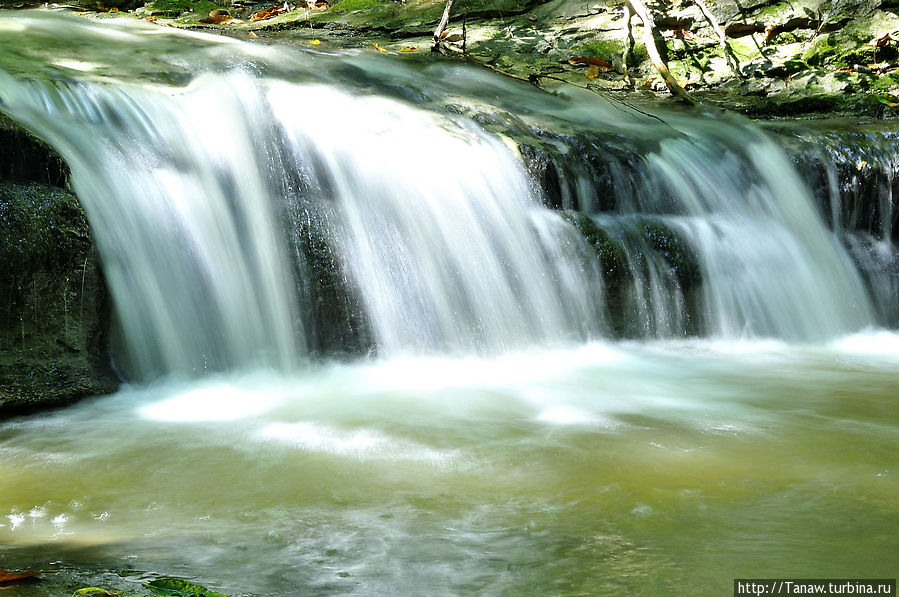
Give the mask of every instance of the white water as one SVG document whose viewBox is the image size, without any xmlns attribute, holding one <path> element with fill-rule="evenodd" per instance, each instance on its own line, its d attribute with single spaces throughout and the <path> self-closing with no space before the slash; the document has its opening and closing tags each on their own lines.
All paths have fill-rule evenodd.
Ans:
<svg viewBox="0 0 899 597">
<path fill-rule="evenodd" d="M 510 150 L 469 123 L 418 110 L 395 101 L 372 96 L 358 96 L 323 86 L 299 86 L 278 82 L 270 86 L 267 96 L 272 116 L 282 125 L 298 168 L 302 171 L 313 161 L 325 197 L 334 199 L 339 219 L 337 237 L 342 258 L 360 292 L 380 348 L 388 353 L 425 351 L 480 352 L 582 339 L 601 328 L 602 282 L 578 261 L 582 243 L 558 216 L 541 207 L 524 170 Z M 296 109 L 312 105 L 328 106 L 325 110 Z"/>
</svg>

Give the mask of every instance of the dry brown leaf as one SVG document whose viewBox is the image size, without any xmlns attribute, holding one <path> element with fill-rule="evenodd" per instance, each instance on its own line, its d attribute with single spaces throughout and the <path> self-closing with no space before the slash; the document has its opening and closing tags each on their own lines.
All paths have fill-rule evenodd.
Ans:
<svg viewBox="0 0 899 597">
<path fill-rule="evenodd" d="M 0 569 L 0 586 L 17 582 L 35 577 L 40 574 L 40 571 L 31 571 L 13 572 L 2 569 Z"/>
<path fill-rule="evenodd" d="M 688 41 L 693 39 L 693 35 L 691 31 L 684 29 L 678 29 L 674 31 L 675 35 L 683 39 Z"/>
<path fill-rule="evenodd" d="M 892 33 L 888 33 L 884 35 L 869 42 L 876 47 L 884 47 L 888 46 L 892 42 L 897 41 L 897 37 L 894 37 Z"/>
<path fill-rule="evenodd" d="M 255 13 L 250 17 L 251 21 L 256 21 L 265 20 L 289 12 L 290 8 L 286 2 L 284 5 L 278 6 L 273 6 Z"/>
<path fill-rule="evenodd" d="M 600 73 L 600 69 L 597 65 L 593 64 L 587 68 L 585 72 L 585 76 L 590 79 L 594 79 L 598 77 Z"/>
<path fill-rule="evenodd" d="M 614 69 L 613 65 L 608 61 L 602 58 L 596 57 L 585 57 L 581 56 L 579 57 L 572 57 L 568 59 L 569 63 L 573 65 L 580 64 L 597 67 L 602 72 L 607 72 Z"/>
<path fill-rule="evenodd" d="M 219 14 L 221 15 L 212 16 L 205 18 L 199 20 L 198 22 L 206 24 L 223 24 L 228 23 L 234 20 L 231 15 Z"/>
<path fill-rule="evenodd" d="M 251 31 L 249 33 L 248 31 L 247 37 L 253 39 L 258 38 L 258 36 L 255 32 Z"/>
<path fill-rule="evenodd" d="M 156 22 L 157 18 L 156 16 L 147 16 L 149 17 L 145 17 L 144 20 L 150 22 Z"/>
</svg>

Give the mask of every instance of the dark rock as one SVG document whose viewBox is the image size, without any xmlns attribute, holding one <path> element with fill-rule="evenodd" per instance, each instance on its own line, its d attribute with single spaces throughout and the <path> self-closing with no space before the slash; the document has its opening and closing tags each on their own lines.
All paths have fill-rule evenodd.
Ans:
<svg viewBox="0 0 899 597">
<path fill-rule="evenodd" d="M 0 272 L 0 416 L 70 403 L 87 396 L 112 392 L 118 385 L 108 363 L 106 348 L 110 305 L 85 216 L 73 194 L 44 184 L 0 181 L 0 260 L 5 266 Z"/>
</svg>

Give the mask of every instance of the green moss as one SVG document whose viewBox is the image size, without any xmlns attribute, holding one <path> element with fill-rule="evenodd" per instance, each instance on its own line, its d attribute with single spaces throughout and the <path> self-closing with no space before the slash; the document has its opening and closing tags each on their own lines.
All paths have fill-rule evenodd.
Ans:
<svg viewBox="0 0 899 597">
<path fill-rule="evenodd" d="M 335 13 L 344 13 L 362 10 L 371 10 L 381 8 L 389 4 L 396 4 L 393 2 L 388 2 L 384 0 L 342 0 L 336 3 L 331 7 L 330 12 Z"/>
<path fill-rule="evenodd" d="M 335 22 L 349 28 L 362 30 L 376 28 L 384 28 L 394 30 L 401 30 L 410 22 L 421 21 L 422 10 L 405 6 L 393 0 L 341 0 L 325 11 L 309 13 L 309 20 L 317 23 L 326 22 Z M 305 11 L 297 11 L 296 14 L 305 15 Z M 436 8 L 432 9 L 436 14 Z"/>
<path fill-rule="evenodd" d="M 608 232 L 601 228 L 588 216 L 584 214 L 577 213 L 575 214 L 566 214 L 567 218 L 576 226 L 587 242 L 595 251 L 599 259 L 604 278 L 607 284 L 615 284 L 628 275 L 625 257 L 616 241 Z"/>
<path fill-rule="evenodd" d="M 652 247 L 661 254 L 674 271 L 677 278 L 682 288 L 689 288 L 700 280 L 700 266 L 694 253 L 684 238 L 672 228 L 660 222 L 644 222 L 642 226 L 644 236 Z"/>
<path fill-rule="evenodd" d="M 193 583 L 184 579 L 172 577 L 163 577 L 144 584 L 144 586 L 154 592 L 163 595 L 177 597 L 227 597 L 226 595 L 216 592 L 210 590 L 205 587 Z"/>
<path fill-rule="evenodd" d="M 750 41 L 745 41 L 742 39 L 730 39 L 728 42 L 732 50 L 740 61 L 749 61 L 763 57 L 757 45 Z"/>
<path fill-rule="evenodd" d="M 870 86 L 870 91 L 881 92 L 885 92 L 894 90 L 899 87 L 899 76 L 891 74 L 887 74 L 881 76 L 875 80 L 873 82 Z"/>
<path fill-rule="evenodd" d="M 579 56 L 603 58 L 607 60 L 615 56 L 621 56 L 624 51 L 624 44 L 613 40 L 601 40 L 580 45 L 572 49 L 572 55 Z"/>
<path fill-rule="evenodd" d="M 872 46 L 860 46 L 862 47 L 852 48 L 845 52 L 836 54 L 832 62 L 833 66 L 838 67 L 851 67 L 858 64 L 866 64 L 876 61 L 877 49 Z M 879 52 L 884 55 L 881 59 L 882 61 L 887 53 L 891 54 L 895 53 L 888 50 Z"/>
<path fill-rule="evenodd" d="M 31 270 L 37 267 L 51 269 L 69 266 L 91 249 L 90 233 L 85 214 L 74 196 L 59 189 L 37 184 L 16 184 L 0 181 L 0 259 L 5 265 L 6 275 L 14 275 L 21 270 Z"/>
<path fill-rule="evenodd" d="M 201 14 L 205 16 L 211 11 L 227 5 L 224 1 L 220 4 L 207 0 L 156 0 L 147 6 L 151 13 L 156 14 L 163 14 L 171 16 L 178 16 L 186 12 Z"/>
<path fill-rule="evenodd" d="M 641 63 L 649 60 L 649 55 L 647 50 L 645 44 L 641 43 L 635 43 L 632 50 L 633 56 L 637 63 Z"/>
</svg>

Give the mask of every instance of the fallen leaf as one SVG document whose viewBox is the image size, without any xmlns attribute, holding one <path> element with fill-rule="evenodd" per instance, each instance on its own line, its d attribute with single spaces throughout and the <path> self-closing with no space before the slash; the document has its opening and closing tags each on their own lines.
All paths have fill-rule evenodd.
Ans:
<svg viewBox="0 0 899 597">
<path fill-rule="evenodd" d="M 321 41 L 317 39 L 314 39 L 309 42 L 311 46 L 312 45 L 320 45 L 321 43 Z"/>
<path fill-rule="evenodd" d="M 156 16 L 147 16 L 149 17 L 145 17 L 144 20 L 150 22 L 156 22 L 157 18 Z"/>
<path fill-rule="evenodd" d="M 206 18 L 201 19 L 197 22 L 207 24 L 223 24 L 228 23 L 234 20 L 231 15 L 220 14 L 220 15 L 211 16 Z"/>
<path fill-rule="evenodd" d="M 415 52 L 418 50 L 418 46 L 410 46 L 403 48 L 399 49 L 399 52 Z"/>
<path fill-rule="evenodd" d="M 118 13 L 119 11 L 119 9 L 115 7 L 114 7 L 109 10 L 110 13 Z"/>
<path fill-rule="evenodd" d="M 600 69 L 597 65 L 593 64 L 586 69 L 585 76 L 590 79 L 594 79 L 598 77 L 600 73 Z"/>
<path fill-rule="evenodd" d="M 685 40 L 693 40 L 693 35 L 689 30 L 683 29 L 678 29 L 674 31 L 675 35 L 680 37 Z"/>
<path fill-rule="evenodd" d="M 375 43 L 373 43 L 373 47 L 377 49 L 379 52 L 386 53 L 387 51 L 386 49 L 382 48 L 379 44 Z"/>
<path fill-rule="evenodd" d="M 316 2 L 314 6 L 315 6 L 316 9 L 321 10 L 326 10 L 331 7 L 329 6 L 331 5 L 326 2 Z"/>
<path fill-rule="evenodd" d="M 23 580 L 32 578 L 40 574 L 40 571 L 31 571 L 13 572 L 1 569 L 0 570 L 0 586 L 17 582 Z"/>
<path fill-rule="evenodd" d="M 891 43 L 898 40 L 891 32 L 886 34 L 869 42 L 876 47 L 885 47 Z"/>
<path fill-rule="evenodd" d="M 866 166 L 867 166 L 867 161 L 861 160 L 863 161 L 859 161 L 857 165 L 857 170 L 860 171 Z"/>
<path fill-rule="evenodd" d="M 280 6 L 272 6 L 266 9 L 264 9 L 252 14 L 250 18 L 253 21 L 267 20 L 268 19 L 288 12 L 292 9 L 287 2 Z"/>
<path fill-rule="evenodd" d="M 258 36 L 255 32 L 251 31 L 249 33 L 248 31 L 247 37 L 253 39 L 258 38 Z"/>
<path fill-rule="evenodd" d="M 77 590 L 73 593 L 73 597 L 85 596 L 98 597 L 113 597 L 127 593 L 130 591 L 122 590 L 109 590 L 99 587 L 86 587 Z"/>
<path fill-rule="evenodd" d="M 569 58 L 568 62 L 573 65 L 582 64 L 590 66 L 596 66 L 602 72 L 606 72 L 614 69 L 613 65 L 608 61 L 602 58 L 596 57 L 585 57 L 582 56 Z"/>
</svg>

